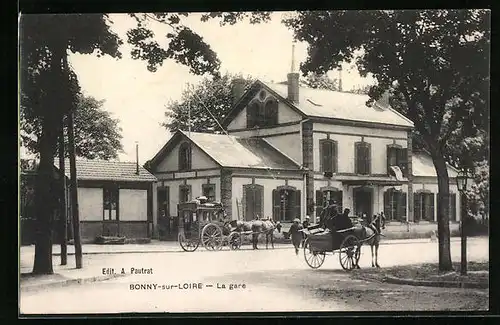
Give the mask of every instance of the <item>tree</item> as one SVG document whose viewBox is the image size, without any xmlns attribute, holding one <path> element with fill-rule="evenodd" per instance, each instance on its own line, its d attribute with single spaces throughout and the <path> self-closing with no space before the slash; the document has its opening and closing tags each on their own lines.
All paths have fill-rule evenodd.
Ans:
<svg viewBox="0 0 500 325">
<path fill-rule="evenodd" d="M 446 149 L 452 133 L 461 128 L 462 136 L 473 137 L 477 129 L 485 129 L 489 104 L 489 78 L 490 12 L 486 10 L 423 10 L 378 11 L 327 11 L 301 12 L 283 21 L 293 31 L 297 40 L 309 43 L 308 58 L 301 66 L 303 73 L 313 71 L 322 73 L 339 66 L 341 62 L 355 60 L 362 77 L 371 73 L 377 81 L 377 85 L 371 87 L 369 104 L 381 97 L 384 92 L 389 91 L 392 97 L 396 97 L 404 104 L 396 108 L 412 120 L 433 160 L 438 178 L 439 193 L 438 197 L 439 269 L 451 270 L 449 219 L 447 212 L 449 181 L 446 164 Z M 460 164 L 471 165 L 471 160 L 466 153 L 459 157 Z"/>
<path fill-rule="evenodd" d="M 119 120 L 111 117 L 110 113 L 102 108 L 105 102 L 104 100 L 99 101 L 92 97 L 79 95 L 75 113 L 75 137 L 76 155 L 80 157 L 84 157 L 88 159 L 110 159 L 117 158 L 119 152 L 123 150 L 121 142 L 122 137 L 121 130 L 118 126 Z M 32 117 L 30 121 L 21 106 L 20 114 L 21 134 L 20 134 L 23 145 L 30 153 L 39 154 L 39 149 L 38 145 L 41 133 L 41 125 L 40 120 Z M 67 143 L 67 137 L 65 140 L 66 156 L 68 157 Z"/>
<path fill-rule="evenodd" d="M 222 133 L 222 130 L 218 124 L 224 119 L 231 108 L 233 102 L 231 88 L 232 90 L 232 82 L 236 79 L 244 79 L 247 87 L 254 81 L 251 77 L 244 78 L 239 75 L 225 74 L 219 78 L 205 77 L 198 85 L 190 87 L 184 90 L 180 101 L 171 101 L 166 106 L 166 111 L 165 115 L 167 119 L 163 125 L 169 130 L 174 131 L 179 129 L 184 130 L 188 130 L 188 111 L 191 110 L 191 131 L 196 132 Z"/>
<path fill-rule="evenodd" d="M 332 79 L 327 76 L 327 74 L 319 74 L 314 72 L 310 72 L 302 79 L 302 83 L 306 86 L 310 88 L 320 89 L 324 89 L 328 90 L 337 91 L 339 90 L 338 80 L 336 79 Z"/>
<path fill-rule="evenodd" d="M 57 206 L 57 196 L 52 172 L 53 160 L 57 147 L 57 140 L 63 126 L 63 118 L 76 107 L 78 94 L 80 89 L 76 75 L 66 61 L 68 51 L 85 54 L 108 55 L 118 59 L 122 57 L 119 48 L 123 41 L 109 29 L 110 20 L 108 15 L 98 14 L 77 14 L 73 15 L 21 15 L 20 24 L 20 61 L 21 105 L 28 117 L 40 120 L 40 135 L 38 143 L 40 160 L 35 188 L 35 197 L 37 233 L 33 274 L 53 274 L 51 233 L 52 229 L 52 217 Z M 218 73 L 219 61 L 216 55 L 200 36 L 182 24 L 180 17 L 187 14 L 162 13 L 158 14 L 132 14 L 138 25 L 127 33 L 128 41 L 132 46 L 132 58 L 148 61 L 148 70 L 153 71 L 167 59 L 172 59 L 179 63 L 189 66 L 192 72 L 197 74 Z M 243 13 L 215 13 L 202 15 L 201 19 L 205 21 L 211 17 L 220 17 L 224 22 L 249 17 L 252 23 L 268 20 L 270 15 L 263 13 L 241 12 Z M 168 25 L 172 28 L 172 32 L 166 35 L 166 49 L 160 46 L 148 24 L 151 19 Z"/>
</svg>

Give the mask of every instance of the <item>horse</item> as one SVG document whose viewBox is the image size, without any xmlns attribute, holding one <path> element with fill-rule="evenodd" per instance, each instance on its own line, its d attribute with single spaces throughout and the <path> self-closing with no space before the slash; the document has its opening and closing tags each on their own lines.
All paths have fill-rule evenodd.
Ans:
<svg viewBox="0 0 500 325">
<path fill-rule="evenodd" d="M 385 229 L 385 220 L 384 215 L 380 214 L 378 215 L 374 215 L 373 218 L 366 218 L 360 228 L 356 228 L 355 232 L 359 239 L 363 239 L 363 243 L 369 244 L 371 251 L 372 263 L 372 267 L 380 268 L 378 261 L 378 252 L 380 241 L 381 233 L 381 229 Z M 357 266 L 358 270 L 360 268 L 358 264 Z"/>
<path fill-rule="evenodd" d="M 281 223 L 275 223 L 272 219 L 268 218 L 266 219 L 258 219 L 250 221 L 246 221 L 234 220 L 229 223 L 235 230 L 239 232 L 246 231 L 252 231 L 252 239 L 253 249 L 258 249 L 257 245 L 258 241 L 258 237 L 261 233 L 265 234 L 266 238 L 266 249 L 268 249 L 269 240 L 271 241 L 271 245 L 274 250 L 274 238 L 273 234 L 275 229 L 277 229 L 279 233 L 281 230 Z"/>
</svg>

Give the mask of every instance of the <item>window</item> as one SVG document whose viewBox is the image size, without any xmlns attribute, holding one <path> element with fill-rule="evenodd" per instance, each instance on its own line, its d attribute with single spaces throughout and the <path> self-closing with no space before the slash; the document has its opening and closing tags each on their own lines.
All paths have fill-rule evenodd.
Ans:
<svg viewBox="0 0 500 325">
<path fill-rule="evenodd" d="M 366 142 L 355 142 L 355 166 L 356 174 L 360 174 L 365 175 L 370 174 L 371 166 L 371 145 Z"/>
<path fill-rule="evenodd" d="M 254 184 L 243 185 L 243 200 L 244 208 L 243 206 L 244 220 L 250 221 L 254 219 L 258 216 L 263 217 L 263 209 L 264 191 L 263 186 Z"/>
<path fill-rule="evenodd" d="M 407 148 L 403 148 L 399 146 L 395 145 L 389 145 L 387 148 L 387 171 L 389 175 L 391 173 L 390 168 L 392 166 L 398 166 L 400 169 L 404 177 L 407 177 L 408 165 L 407 153 Z"/>
<path fill-rule="evenodd" d="M 326 139 L 322 139 L 320 142 L 320 168 L 321 172 L 328 172 L 337 173 L 337 142 L 333 140 Z"/>
<path fill-rule="evenodd" d="M 119 191 L 117 186 L 107 186 L 109 187 L 104 187 L 103 192 L 103 216 L 104 220 L 118 220 L 118 215 L 117 211 L 118 203 L 118 195 Z"/>
<path fill-rule="evenodd" d="M 202 184 L 202 195 L 206 197 L 210 201 L 214 201 L 216 200 L 215 189 L 215 184 Z"/>
<path fill-rule="evenodd" d="M 334 200 L 338 206 L 339 208 L 339 212 L 343 212 L 343 207 L 342 198 L 343 194 L 341 190 L 335 189 L 325 189 L 321 190 L 317 190 L 316 193 L 316 215 L 318 219 L 320 217 L 324 207 L 327 203 L 330 200 Z"/>
<path fill-rule="evenodd" d="M 186 142 L 185 142 L 180 145 L 179 150 L 179 170 L 183 171 L 186 170 L 190 170 L 191 168 L 191 147 L 190 143 Z"/>
<path fill-rule="evenodd" d="M 279 187 L 273 190 L 273 218 L 275 221 L 288 222 L 292 222 L 296 218 L 301 218 L 301 191 L 296 189 L 292 187 Z"/>
<path fill-rule="evenodd" d="M 247 107 L 247 128 L 261 127 L 266 126 L 272 126 L 278 124 L 278 102 L 275 98 L 271 98 L 264 101 L 256 99 L 251 102 Z"/>
<path fill-rule="evenodd" d="M 393 189 L 390 189 L 384 192 L 384 212 L 387 221 L 406 221 L 407 209 L 406 211 L 407 197 L 407 193 Z"/>
<path fill-rule="evenodd" d="M 191 200 L 191 185 L 180 185 L 179 188 L 179 203 L 182 203 L 187 202 Z"/>
<path fill-rule="evenodd" d="M 434 193 L 419 192 L 414 194 L 414 218 L 416 222 L 423 220 L 428 221 L 434 221 Z"/>
</svg>

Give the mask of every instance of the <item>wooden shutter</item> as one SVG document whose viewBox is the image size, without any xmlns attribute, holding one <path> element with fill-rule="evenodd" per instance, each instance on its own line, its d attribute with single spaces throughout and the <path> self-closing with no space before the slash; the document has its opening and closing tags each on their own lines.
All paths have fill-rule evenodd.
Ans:
<svg viewBox="0 0 500 325">
<path fill-rule="evenodd" d="M 397 199 L 396 203 L 397 203 L 397 211 L 395 219 L 400 220 L 406 220 L 402 218 L 404 217 L 402 216 L 406 216 L 407 211 L 406 208 L 407 198 L 407 194 L 404 192 L 398 192 Z"/>
<path fill-rule="evenodd" d="M 355 145 L 355 173 L 357 174 L 361 174 L 361 165 L 362 167 L 361 158 L 361 144 L 360 142 L 356 142 Z"/>
<path fill-rule="evenodd" d="M 424 206 L 425 216 L 426 220 L 430 221 L 434 221 L 434 193 L 425 193 L 424 198 Z"/>
<path fill-rule="evenodd" d="M 321 215 L 323 210 L 323 192 L 319 190 L 317 190 L 316 193 L 316 215 L 318 219 Z"/>
<path fill-rule="evenodd" d="M 260 215 L 261 217 L 265 217 L 263 214 L 263 190 L 261 186 L 256 185 L 254 186 L 253 187 L 254 198 L 255 206 L 255 213 Z"/>
<path fill-rule="evenodd" d="M 392 220 L 391 210 L 390 207 L 390 191 L 388 190 L 387 189 L 384 193 L 384 213 L 386 217 L 387 220 Z"/>
<path fill-rule="evenodd" d="M 366 174 L 370 174 L 371 172 L 371 147 L 370 143 L 365 143 L 364 146 L 364 158 L 365 168 L 364 173 Z"/>
<path fill-rule="evenodd" d="M 332 172 L 336 173 L 337 171 L 338 173 L 337 159 L 338 161 L 338 150 L 337 141 L 332 141 L 331 146 L 332 153 L 331 156 L 331 164 Z"/>
<path fill-rule="evenodd" d="M 457 194 L 453 193 L 451 195 L 450 193 L 450 198 L 449 202 L 450 206 L 449 212 L 450 210 L 450 221 L 455 221 L 457 220 L 456 215 L 456 195 Z"/>
<path fill-rule="evenodd" d="M 417 222 L 421 220 L 421 201 L 422 193 L 414 193 L 414 221 L 416 221 Z"/>
<path fill-rule="evenodd" d="M 402 148 L 397 150 L 398 155 L 397 158 L 397 163 L 401 170 L 404 177 L 407 177 L 408 165 L 408 153 L 407 148 Z"/>
<path fill-rule="evenodd" d="M 331 143 L 327 140 L 325 140 L 321 142 L 321 171 L 324 172 L 331 172 L 331 164 L 332 158 Z"/>
<path fill-rule="evenodd" d="M 301 210 L 301 191 L 299 190 L 297 190 L 293 192 L 295 196 L 294 199 L 294 218 L 297 218 L 302 219 Z"/>
<path fill-rule="evenodd" d="M 396 153 L 396 148 L 391 146 L 388 146 L 387 149 L 387 173 L 390 174 L 390 166 L 397 164 Z"/>
<path fill-rule="evenodd" d="M 273 219 L 276 221 L 281 221 L 280 206 L 280 191 L 276 189 L 274 189 L 272 193 L 273 199 Z"/>
</svg>

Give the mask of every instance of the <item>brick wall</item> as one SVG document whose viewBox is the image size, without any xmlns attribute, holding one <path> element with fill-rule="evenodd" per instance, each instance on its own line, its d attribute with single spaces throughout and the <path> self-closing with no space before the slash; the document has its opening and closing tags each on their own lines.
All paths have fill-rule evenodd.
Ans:
<svg viewBox="0 0 500 325">
<path fill-rule="evenodd" d="M 314 200 L 314 172 L 313 151 L 314 147 L 313 136 L 313 124 L 310 120 L 306 122 L 302 123 L 302 143 L 303 167 L 309 170 L 306 176 L 306 198 L 307 206 L 311 205 Z M 311 211 L 307 211 L 307 214 L 314 215 Z"/>
<path fill-rule="evenodd" d="M 221 171 L 220 190 L 220 195 L 221 201 L 228 216 L 232 219 L 232 173 L 231 171 L 226 169 L 222 169 Z"/>
</svg>

